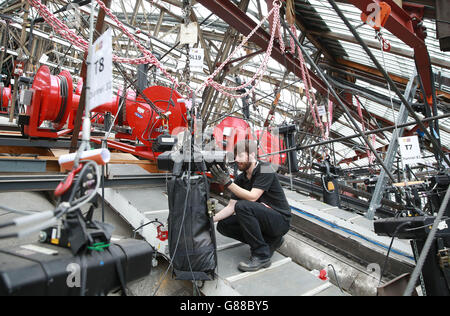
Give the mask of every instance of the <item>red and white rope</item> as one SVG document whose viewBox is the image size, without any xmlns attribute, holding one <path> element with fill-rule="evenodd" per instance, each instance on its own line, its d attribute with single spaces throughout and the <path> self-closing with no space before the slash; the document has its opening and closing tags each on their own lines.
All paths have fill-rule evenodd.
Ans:
<svg viewBox="0 0 450 316">
<path fill-rule="evenodd" d="M 272 8 L 266 17 L 262 19 L 259 23 L 242 41 L 228 57 L 203 83 L 196 91 L 197 95 L 204 87 L 211 86 L 228 97 L 237 98 L 242 98 L 247 96 L 253 92 L 256 88 L 257 84 L 261 81 L 264 74 L 267 69 L 269 60 L 272 52 L 277 30 L 278 30 L 278 36 L 282 52 L 286 51 L 283 39 L 279 30 L 281 29 L 280 12 L 281 2 L 275 0 Z M 230 61 L 236 54 L 249 40 L 270 16 L 274 15 L 274 21 L 272 27 L 271 36 L 263 62 L 257 70 L 252 78 L 242 85 L 234 87 L 224 86 L 213 80 L 219 73 Z M 253 87 L 245 93 L 240 95 L 235 95 L 228 92 L 229 91 L 236 91 L 244 89 L 249 86 Z"/>
<path fill-rule="evenodd" d="M 312 86 L 310 74 L 300 47 L 297 47 L 298 56 L 300 61 L 300 67 L 302 75 L 302 79 L 304 84 L 308 104 L 316 127 L 320 127 L 322 136 L 324 136 L 324 128 L 319 116 L 318 109 L 317 101 L 314 94 L 310 90 Z M 291 38 L 291 52 L 294 51 L 295 53 L 295 43 L 293 38 Z M 292 34 L 297 35 L 297 29 L 293 24 L 291 27 Z"/>
<path fill-rule="evenodd" d="M 358 114 L 361 120 L 361 123 L 363 132 L 367 131 L 366 130 L 365 122 L 364 119 L 360 102 L 359 102 L 358 98 L 356 98 Z M 369 162 L 369 164 L 373 164 L 374 160 L 375 160 L 375 156 L 372 152 L 367 144 L 366 145 L 366 151 Z M 376 138 L 377 137 L 373 134 L 371 137 L 372 142 L 373 146 L 375 146 Z"/>
<path fill-rule="evenodd" d="M 106 6 L 101 0 L 97 0 L 98 4 L 105 12 L 117 25 L 126 36 L 135 44 L 139 51 L 143 53 L 145 57 L 137 58 L 125 58 L 114 55 L 113 60 L 119 63 L 136 64 L 151 64 L 158 68 L 177 88 L 181 85 L 172 77 L 151 52 L 141 45 L 141 43 L 136 38 L 119 20 Z M 40 0 L 28 0 L 31 6 L 33 6 L 50 26 L 61 36 L 75 46 L 87 52 L 89 45 L 88 41 L 81 37 L 71 30 L 52 13 L 49 10 L 46 6 L 42 4 Z"/>
<path fill-rule="evenodd" d="M 253 92 L 267 70 L 268 64 L 272 51 L 275 37 L 278 36 L 281 48 L 284 53 L 285 47 L 281 32 L 280 10 L 281 4 L 280 0 L 275 0 L 272 9 L 269 13 L 241 43 L 234 51 L 202 84 L 196 91 L 197 96 L 205 86 L 211 86 L 227 96 L 235 98 L 241 98 L 246 96 Z M 224 86 L 214 81 L 214 79 L 217 75 L 231 59 L 248 41 L 272 14 L 274 15 L 271 37 L 267 51 L 263 62 L 254 75 L 249 81 L 237 87 L 230 87 Z M 96 0 L 99 5 L 105 12 L 116 24 L 119 29 L 135 44 L 138 49 L 144 56 L 139 58 L 125 58 L 114 55 L 113 60 L 119 63 L 136 64 L 151 64 L 158 68 L 174 85 L 176 89 L 184 86 L 187 91 L 191 93 L 192 89 L 183 82 L 179 83 L 168 72 L 151 52 L 143 46 L 140 42 L 106 6 L 101 0 Z M 59 19 L 39 0 L 27 0 L 54 30 L 57 33 L 73 45 L 87 52 L 90 44 L 84 38 L 79 36 Z M 241 90 L 251 85 L 252 89 L 241 95 L 235 95 L 228 92 Z"/>
</svg>

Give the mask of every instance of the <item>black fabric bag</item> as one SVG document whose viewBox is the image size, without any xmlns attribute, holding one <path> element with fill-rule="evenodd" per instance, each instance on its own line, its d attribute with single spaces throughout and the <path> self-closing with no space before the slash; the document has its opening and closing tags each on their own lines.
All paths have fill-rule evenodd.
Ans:
<svg viewBox="0 0 450 316">
<path fill-rule="evenodd" d="M 187 178 L 180 178 L 174 177 L 168 183 L 169 208 L 168 229 L 168 234 L 169 250 L 170 256 L 173 261 L 173 271 L 177 280 L 210 280 L 214 278 L 214 271 L 217 265 L 216 241 L 213 221 L 212 217 L 208 217 L 207 201 L 209 197 L 209 186 L 206 177 L 196 176 L 191 176 L 189 189 Z"/>
</svg>

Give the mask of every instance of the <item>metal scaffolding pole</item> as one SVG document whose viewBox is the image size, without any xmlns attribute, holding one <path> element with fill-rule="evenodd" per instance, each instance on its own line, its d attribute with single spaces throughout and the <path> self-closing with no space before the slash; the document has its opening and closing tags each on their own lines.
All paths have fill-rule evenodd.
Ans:
<svg viewBox="0 0 450 316">
<path fill-rule="evenodd" d="M 300 44 L 298 40 L 287 25 L 285 21 L 282 21 L 285 28 L 289 33 L 294 40 L 295 44 L 302 50 L 302 52 L 308 61 L 317 72 L 317 74 L 319 77 L 326 85 L 331 94 L 337 101 L 348 117 L 353 126 L 358 132 L 361 136 L 364 141 L 370 149 L 378 162 L 386 172 L 386 173 L 394 183 L 395 179 L 380 157 L 376 150 L 368 139 L 366 133 L 360 128 L 355 120 L 351 114 L 348 108 L 344 103 L 333 87 L 327 79 L 321 68 L 315 63 L 306 51 Z"/>
<path fill-rule="evenodd" d="M 408 110 L 410 115 L 415 119 L 420 128 L 430 140 L 434 148 L 442 159 L 450 166 L 450 161 L 447 156 L 443 153 L 442 149 L 439 145 L 435 138 L 429 132 L 415 112 L 411 105 L 410 105 L 386 71 L 381 65 L 367 45 L 363 40 L 355 29 L 348 20 L 334 0 L 327 0 L 346 25 L 353 35 L 357 41 L 358 41 L 377 68 L 383 75 L 391 87 L 397 95 Z"/>
<path fill-rule="evenodd" d="M 319 146 L 323 146 L 332 143 L 345 141 L 354 138 L 360 137 L 363 135 L 359 133 L 348 136 L 336 138 L 329 140 L 315 143 L 307 145 L 298 145 L 295 147 L 290 148 L 280 151 L 262 155 L 258 157 L 267 157 L 272 155 L 276 155 L 293 151 L 298 151 L 307 149 Z M 408 127 L 418 124 L 415 122 L 409 122 L 411 123 L 406 123 L 395 126 L 391 126 L 369 131 L 366 132 L 365 135 L 370 135 L 375 134 L 386 131 L 390 131 L 396 128 Z M 425 123 L 437 120 L 449 118 L 450 117 L 450 113 L 431 117 L 423 119 L 422 122 Z M 302 133 L 301 131 L 297 133 Z"/>
<path fill-rule="evenodd" d="M 377 208 L 379 208 L 386 182 L 386 174 L 385 170 L 381 170 L 370 204 L 366 217 L 371 220 L 373 220 L 375 213 Z M 389 169 L 391 169 L 394 161 L 395 155 L 397 152 L 399 144 L 397 139 L 402 136 L 405 128 L 396 128 L 393 133 L 386 155 L 384 162 Z M 405 93 L 405 98 L 408 102 L 412 102 L 417 89 L 418 84 L 416 81 L 416 71 L 414 71 L 408 83 Z M 402 104 L 398 115 L 397 124 L 402 124 L 406 122 L 408 118 L 408 112 L 405 105 Z"/>
</svg>

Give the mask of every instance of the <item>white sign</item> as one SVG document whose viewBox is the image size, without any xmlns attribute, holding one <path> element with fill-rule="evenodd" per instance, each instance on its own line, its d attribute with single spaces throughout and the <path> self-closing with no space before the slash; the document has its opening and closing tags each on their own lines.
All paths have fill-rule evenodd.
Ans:
<svg viewBox="0 0 450 316">
<path fill-rule="evenodd" d="M 410 137 L 405 137 L 399 138 L 399 143 L 400 151 L 404 165 L 405 164 L 411 165 L 412 164 L 423 163 L 423 160 L 422 155 L 420 149 L 419 141 L 417 136 L 412 136 Z"/>
<path fill-rule="evenodd" d="M 91 50 L 92 51 L 92 55 L 90 59 L 90 79 L 88 84 L 90 88 L 90 93 L 88 110 L 91 111 L 97 107 L 106 103 L 111 102 L 113 94 L 112 75 L 112 34 L 111 29 L 108 29 L 94 44 Z"/>
<path fill-rule="evenodd" d="M 317 109 L 319 116 L 326 116 L 326 110 L 325 106 L 321 105 L 320 107 L 319 105 Z"/>
<path fill-rule="evenodd" d="M 41 57 L 39 61 L 39 63 L 46 63 L 48 61 L 49 57 L 44 53 Z"/>
<path fill-rule="evenodd" d="M 204 50 L 201 48 L 191 48 L 189 53 L 190 65 L 191 70 L 203 71 L 204 57 Z"/>
</svg>

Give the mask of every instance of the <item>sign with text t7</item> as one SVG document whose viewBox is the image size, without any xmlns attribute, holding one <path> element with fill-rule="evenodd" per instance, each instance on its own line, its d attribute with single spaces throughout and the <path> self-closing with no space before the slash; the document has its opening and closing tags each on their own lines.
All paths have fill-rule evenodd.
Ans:
<svg viewBox="0 0 450 316">
<path fill-rule="evenodd" d="M 413 136 L 409 137 L 403 137 L 399 138 L 399 143 L 400 151 L 402 158 L 404 164 L 413 165 L 411 164 L 423 163 L 423 160 L 420 148 L 419 141 L 417 136 Z"/>
</svg>

